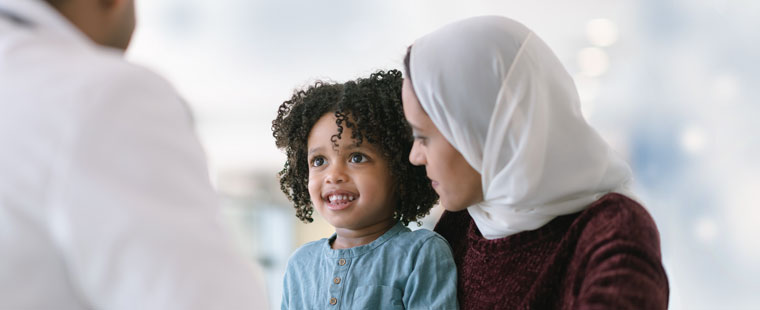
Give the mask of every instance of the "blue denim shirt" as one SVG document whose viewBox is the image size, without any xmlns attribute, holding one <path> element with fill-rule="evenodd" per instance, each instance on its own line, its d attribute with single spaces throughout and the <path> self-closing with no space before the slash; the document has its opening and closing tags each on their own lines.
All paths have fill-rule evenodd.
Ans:
<svg viewBox="0 0 760 310">
<path fill-rule="evenodd" d="M 289 260 L 284 280 L 284 287 L 281 309 L 458 309 L 456 290 L 457 282 L 455 265 L 449 245 L 441 236 L 434 232 L 423 229 L 413 231 L 398 223 L 379 238 L 369 244 L 347 249 L 332 249 L 330 244 L 336 237 L 327 238 L 305 244 L 294 253 Z"/>
</svg>

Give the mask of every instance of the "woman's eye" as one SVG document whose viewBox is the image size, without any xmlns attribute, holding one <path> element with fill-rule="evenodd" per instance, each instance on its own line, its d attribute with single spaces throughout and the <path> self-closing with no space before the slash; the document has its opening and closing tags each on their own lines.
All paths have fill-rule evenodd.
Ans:
<svg viewBox="0 0 760 310">
<path fill-rule="evenodd" d="M 422 145 L 426 145 L 427 143 L 427 137 L 421 136 L 416 136 L 415 134 L 414 139 L 415 140 L 421 143 Z"/>
<path fill-rule="evenodd" d="M 359 153 L 355 153 L 351 155 L 350 162 L 353 163 L 361 163 L 366 161 L 367 159 L 365 155 Z"/>
<path fill-rule="evenodd" d="M 312 165 L 313 167 L 317 167 L 321 166 L 325 163 L 325 159 L 321 157 L 317 157 L 313 159 L 312 160 Z"/>
</svg>

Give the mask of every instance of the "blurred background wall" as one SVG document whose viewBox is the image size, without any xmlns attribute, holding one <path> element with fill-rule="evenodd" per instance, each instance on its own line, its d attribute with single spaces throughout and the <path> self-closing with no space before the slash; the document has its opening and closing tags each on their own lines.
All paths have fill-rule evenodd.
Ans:
<svg viewBox="0 0 760 310">
<path fill-rule="evenodd" d="M 274 310 L 278 307 L 285 264 L 292 251 L 305 242 L 329 236 L 333 229 L 318 218 L 311 224 L 300 223 L 279 188 L 276 176 L 285 158 L 275 147 L 270 128 L 279 104 L 290 97 L 293 90 L 319 79 L 342 81 L 364 76 L 378 69 L 400 69 L 405 49 L 414 39 L 452 21 L 471 16 L 493 14 L 514 18 L 530 27 L 550 45 L 576 80 L 586 118 L 634 166 L 637 193 L 654 217 L 660 229 L 664 262 L 671 284 L 670 309 L 757 309 L 760 299 L 760 165 L 760 124 L 754 120 L 760 115 L 760 18 L 760 2 L 747 0 L 640 0 L 514 1 L 372 0 L 361 1 L 163 0 L 138 0 L 139 25 L 128 58 L 167 76 L 194 109 L 199 134 L 208 154 L 213 180 L 240 247 L 263 267 Z M 441 211 L 437 209 L 423 223 L 431 229 Z"/>
</svg>

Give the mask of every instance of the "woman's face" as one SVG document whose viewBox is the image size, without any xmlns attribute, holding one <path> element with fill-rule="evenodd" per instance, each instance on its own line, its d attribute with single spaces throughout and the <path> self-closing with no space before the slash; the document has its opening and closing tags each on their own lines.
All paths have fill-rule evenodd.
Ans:
<svg viewBox="0 0 760 310">
<path fill-rule="evenodd" d="M 415 140 L 409 158 L 410 162 L 415 165 L 425 165 L 428 178 L 432 180 L 432 185 L 440 197 L 440 205 L 448 211 L 460 211 L 483 200 L 483 194 L 480 174 L 469 165 L 464 158 L 449 142 L 440 132 L 422 108 L 409 80 L 405 78 L 402 90 L 403 107 L 405 116 L 414 131 Z"/>
</svg>

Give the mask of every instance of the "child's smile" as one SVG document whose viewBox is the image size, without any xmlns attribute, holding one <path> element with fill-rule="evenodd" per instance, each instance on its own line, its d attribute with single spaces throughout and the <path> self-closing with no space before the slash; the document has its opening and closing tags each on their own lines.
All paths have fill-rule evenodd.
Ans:
<svg viewBox="0 0 760 310">
<path fill-rule="evenodd" d="M 391 176 L 387 159 L 379 152 L 377 147 L 365 140 L 359 145 L 351 138 L 352 130 L 345 125 L 340 139 L 332 138 L 338 131 L 335 114 L 331 112 L 324 115 L 314 124 L 308 137 L 307 146 L 309 171 L 308 188 L 312 203 L 316 211 L 329 223 L 336 228 L 340 240 L 341 235 L 354 235 L 369 231 L 375 232 L 380 228 L 389 229 L 395 221 L 393 217 L 396 205 L 393 180 Z"/>
<path fill-rule="evenodd" d="M 343 190 L 335 190 L 327 193 L 321 198 L 326 202 L 328 209 L 335 210 L 341 210 L 349 207 L 359 195 L 355 193 Z"/>
</svg>

